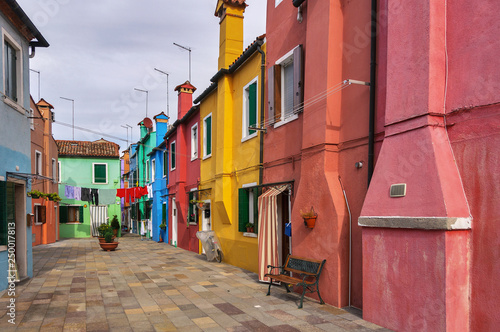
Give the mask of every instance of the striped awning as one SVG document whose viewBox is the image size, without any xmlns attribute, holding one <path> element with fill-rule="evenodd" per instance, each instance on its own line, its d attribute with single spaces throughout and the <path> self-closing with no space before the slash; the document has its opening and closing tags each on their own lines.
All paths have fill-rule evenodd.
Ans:
<svg viewBox="0 0 500 332">
<path fill-rule="evenodd" d="M 282 186 L 269 188 L 266 192 L 259 196 L 258 201 L 258 209 L 259 213 L 258 218 L 258 241 L 259 263 L 259 280 L 265 282 L 269 282 L 269 278 L 263 276 L 268 272 L 267 265 L 277 266 L 279 264 L 278 247 L 278 221 L 277 200 L 277 196 L 289 188 L 286 184 Z"/>
</svg>

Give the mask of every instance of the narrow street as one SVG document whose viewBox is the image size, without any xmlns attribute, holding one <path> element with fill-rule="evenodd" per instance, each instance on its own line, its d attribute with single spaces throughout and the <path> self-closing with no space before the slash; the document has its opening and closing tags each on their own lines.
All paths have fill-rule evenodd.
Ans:
<svg viewBox="0 0 500 332">
<path fill-rule="evenodd" d="M 381 331 L 385 330 L 343 310 L 308 299 L 304 301 L 304 309 L 297 309 L 298 294 L 286 294 L 284 288 L 273 287 L 271 296 L 266 296 L 267 286 L 258 282 L 256 274 L 222 263 L 207 262 L 203 256 L 164 244 L 151 241 L 143 241 L 138 237 L 127 236 L 119 239 L 120 244 L 116 252 L 105 252 L 100 249 L 96 239 L 68 239 L 49 245 L 42 245 L 34 248 L 34 278 L 25 284 L 16 286 L 16 325 L 9 324 L 6 308 L 11 299 L 5 291 L 0 299 L 2 308 L 0 326 L 1 330 L 46 331 L 351 331 Z"/>
</svg>

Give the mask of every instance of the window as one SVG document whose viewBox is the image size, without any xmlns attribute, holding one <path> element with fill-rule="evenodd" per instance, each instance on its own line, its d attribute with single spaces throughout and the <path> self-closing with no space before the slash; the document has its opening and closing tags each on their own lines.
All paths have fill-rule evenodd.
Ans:
<svg viewBox="0 0 500 332">
<path fill-rule="evenodd" d="M 243 101 L 242 124 L 242 141 L 243 141 L 256 136 L 256 130 L 250 130 L 249 127 L 257 127 L 258 99 L 257 87 L 258 77 L 256 77 L 248 84 L 244 87 L 243 94 Z"/>
<path fill-rule="evenodd" d="M 52 175 L 53 183 L 56 183 L 57 181 L 57 164 L 55 159 L 53 157 L 52 159 Z"/>
<path fill-rule="evenodd" d="M 170 160 L 171 170 L 175 170 L 176 166 L 176 143 L 175 141 L 170 144 Z"/>
<path fill-rule="evenodd" d="M 150 182 L 150 161 L 148 160 L 146 160 L 145 167 L 145 183 Z"/>
<path fill-rule="evenodd" d="M 154 182 L 155 180 L 156 167 L 156 163 L 155 159 L 152 159 L 151 164 L 151 182 Z"/>
<path fill-rule="evenodd" d="M 258 203 L 259 189 L 256 185 L 256 183 L 252 183 L 244 186 L 238 190 L 238 200 L 239 204 L 238 209 L 239 217 L 238 228 L 240 232 L 247 232 L 247 224 L 254 224 L 254 232 L 257 233 L 258 209 Z"/>
<path fill-rule="evenodd" d="M 196 124 L 191 127 L 191 161 L 196 160 L 198 157 L 198 125 Z"/>
<path fill-rule="evenodd" d="M 4 31 L 4 83 L 5 95 L 13 101 L 17 102 L 19 98 L 18 90 L 20 90 L 18 84 L 21 80 L 20 71 L 20 61 L 21 57 L 19 55 L 20 47 L 14 44 L 13 40 L 8 40 Z"/>
<path fill-rule="evenodd" d="M 35 224 L 39 225 L 47 223 L 46 222 L 46 207 L 38 204 L 35 204 L 33 213 L 34 213 Z"/>
<path fill-rule="evenodd" d="M 84 221 L 83 206 L 69 206 L 61 205 L 59 208 L 59 213 L 60 223 L 83 223 Z"/>
<path fill-rule="evenodd" d="M 61 183 L 61 177 L 62 179 L 61 174 L 62 174 L 61 169 L 61 161 L 58 161 L 58 182 Z"/>
<path fill-rule="evenodd" d="M 42 175 L 42 156 L 41 152 L 36 150 L 35 153 L 35 174 L 40 175 Z"/>
<path fill-rule="evenodd" d="M 203 147 L 204 159 L 209 157 L 211 156 L 212 148 L 212 115 L 210 114 L 204 118 L 203 123 Z"/>
<path fill-rule="evenodd" d="M 268 76 L 270 80 L 268 87 L 269 118 L 274 120 L 277 126 L 293 120 L 297 118 L 297 114 L 302 110 L 303 95 L 302 62 L 302 46 L 301 44 L 277 61 L 275 66 L 271 66 L 268 71 Z"/>
<path fill-rule="evenodd" d="M 168 169 L 168 155 L 167 151 L 164 151 L 163 154 L 163 177 L 166 177 Z"/>
<path fill-rule="evenodd" d="M 15 224 L 16 221 L 15 214 L 16 207 L 15 202 L 15 184 L 12 182 L 0 181 L 0 245 L 7 245 L 8 235 L 8 224 L 11 223 Z"/>
<path fill-rule="evenodd" d="M 107 167 L 108 165 L 104 163 L 93 163 L 93 183 L 96 184 L 106 184 L 108 183 L 107 174 Z"/>
</svg>

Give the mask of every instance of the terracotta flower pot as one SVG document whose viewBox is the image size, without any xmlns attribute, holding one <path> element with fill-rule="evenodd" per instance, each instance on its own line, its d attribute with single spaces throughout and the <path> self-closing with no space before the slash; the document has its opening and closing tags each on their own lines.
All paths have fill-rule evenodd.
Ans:
<svg viewBox="0 0 500 332">
<path fill-rule="evenodd" d="M 315 227 L 316 218 L 318 218 L 315 216 L 313 217 L 304 217 L 304 222 L 307 228 L 311 228 L 311 229 Z"/>
<path fill-rule="evenodd" d="M 112 243 L 101 242 L 100 244 L 101 248 L 105 251 L 114 251 L 118 245 L 120 243 L 118 242 L 110 242 Z"/>
<path fill-rule="evenodd" d="M 103 237 L 98 237 L 99 243 L 105 243 L 105 238 Z M 113 236 L 112 240 L 113 238 L 113 242 L 114 240 L 116 237 L 117 236 Z"/>
</svg>

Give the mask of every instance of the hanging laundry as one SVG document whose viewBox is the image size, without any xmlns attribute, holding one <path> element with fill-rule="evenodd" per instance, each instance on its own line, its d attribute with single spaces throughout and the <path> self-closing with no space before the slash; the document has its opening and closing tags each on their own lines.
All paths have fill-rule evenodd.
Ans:
<svg viewBox="0 0 500 332">
<path fill-rule="evenodd" d="M 140 232 L 141 236 L 144 236 L 146 234 L 145 225 L 144 226 L 145 222 L 143 219 L 141 222 L 141 228 Z"/>
<path fill-rule="evenodd" d="M 99 189 L 92 188 L 91 191 L 91 201 L 93 205 L 99 205 Z"/>
<path fill-rule="evenodd" d="M 90 202 L 92 200 L 91 197 L 91 190 L 88 188 L 81 188 L 81 201 L 85 201 Z"/>
<path fill-rule="evenodd" d="M 148 195 L 148 199 L 153 198 L 153 188 L 152 184 L 148 184 L 147 187 L 148 194 L 146 195 Z"/>
<path fill-rule="evenodd" d="M 74 187 L 74 199 L 77 200 L 81 200 L 81 187 Z"/>
<path fill-rule="evenodd" d="M 116 202 L 116 194 L 117 190 L 115 189 L 99 189 L 99 200 L 100 204 L 105 205 L 115 204 Z"/>
<path fill-rule="evenodd" d="M 126 188 L 119 188 L 121 189 L 117 189 L 117 191 L 116 196 L 120 198 L 124 198 L 126 193 Z"/>
<path fill-rule="evenodd" d="M 74 187 L 72 186 L 66 185 L 65 188 L 65 194 L 66 198 L 70 199 L 74 199 Z"/>
</svg>

